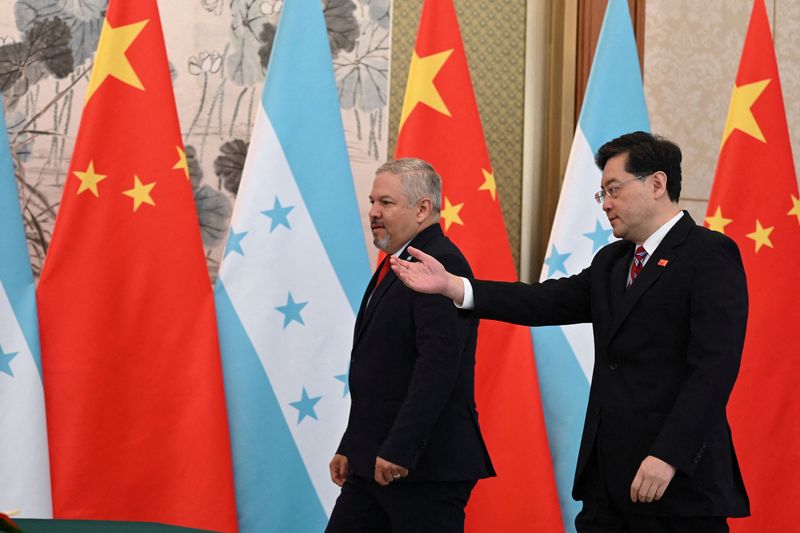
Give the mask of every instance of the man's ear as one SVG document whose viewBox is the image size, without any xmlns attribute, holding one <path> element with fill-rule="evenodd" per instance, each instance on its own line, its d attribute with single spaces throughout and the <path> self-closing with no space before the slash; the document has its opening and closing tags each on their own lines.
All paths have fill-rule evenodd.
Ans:
<svg viewBox="0 0 800 533">
<path fill-rule="evenodd" d="M 667 184 L 668 178 L 665 172 L 661 171 L 658 171 L 652 174 L 652 180 L 654 196 L 657 199 L 667 194 Z"/>
<path fill-rule="evenodd" d="M 416 216 L 418 223 L 423 221 L 431 214 L 432 210 L 432 202 L 430 198 L 425 197 L 418 203 L 417 208 Z"/>
</svg>

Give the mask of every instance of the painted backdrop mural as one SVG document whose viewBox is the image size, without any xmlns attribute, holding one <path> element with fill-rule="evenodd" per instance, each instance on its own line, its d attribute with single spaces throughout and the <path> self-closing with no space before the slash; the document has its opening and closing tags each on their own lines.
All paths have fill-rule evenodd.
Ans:
<svg viewBox="0 0 800 533">
<path fill-rule="evenodd" d="M 211 278 L 215 278 L 237 191 L 275 30 L 285 0 L 199 0 L 179 2 L 161 0 L 159 4 L 193 189 Z M 0 89 L 5 100 L 6 116 L 33 268 L 37 276 L 46 253 L 72 149 L 107 0 L 0 0 Z M 374 169 L 387 157 L 388 91 L 391 0 L 322 0 L 333 59 L 348 147 L 362 218 L 368 208 L 367 197 Z"/>
</svg>

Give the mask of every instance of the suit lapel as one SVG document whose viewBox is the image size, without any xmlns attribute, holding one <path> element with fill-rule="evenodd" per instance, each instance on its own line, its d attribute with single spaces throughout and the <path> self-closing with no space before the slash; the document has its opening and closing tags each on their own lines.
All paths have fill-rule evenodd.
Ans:
<svg viewBox="0 0 800 533">
<path fill-rule="evenodd" d="M 354 344 L 360 335 L 365 322 L 365 314 L 368 303 L 371 301 L 370 296 L 374 289 L 377 282 L 377 279 L 383 263 L 381 262 L 376 269 L 373 274 L 362 298 L 359 310 L 356 319 L 354 331 Z M 386 275 L 393 274 L 390 270 Z M 387 256 L 385 260 L 389 259 Z"/>
<path fill-rule="evenodd" d="M 628 243 L 623 254 L 620 255 L 612 265 L 609 281 L 610 305 L 612 316 L 616 313 L 625 294 L 629 268 L 634 249 L 634 243 Z"/>
<path fill-rule="evenodd" d="M 684 215 L 667 234 L 648 260 L 643 269 L 629 288 L 625 289 L 627 281 L 627 269 L 632 259 L 633 248 L 615 264 L 610 281 L 612 285 L 612 300 L 615 304 L 613 308 L 611 328 L 608 335 L 609 342 L 621 326 L 637 302 L 658 279 L 679 254 L 681 246 L 695 223 L 688 213 L 684 211 Z M 619 275 L 623 277 L 620 284 Z M 622 271 L 621 275 L 618 270 Z"/>
<path fill-rule="evenodd" d="M 385 275 L 382 281 L 375 287 L 373 292 L 366 305 L 364 317 L 366 323 L 372 315 L 376 306 L 397 278 L 394 272 L 390 269 Z M 398 256 L 402 259 L 407 259 L 407 254 L 404 249 Z M 388 257 L 385 259 L 388 261 Z"/>
</svg>

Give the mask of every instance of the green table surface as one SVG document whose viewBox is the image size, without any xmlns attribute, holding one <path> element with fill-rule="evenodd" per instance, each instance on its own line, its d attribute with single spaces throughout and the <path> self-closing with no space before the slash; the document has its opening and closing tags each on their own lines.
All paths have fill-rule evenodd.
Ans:
<svg viewBox="0 0 800 533">
<path fill-rule="evenodd" d="M 106 521 L 82 520 L 56 520 L 34 519 L 13 519 L 16 524 L 26 533 L 147 533 L 214 533 L 206 530 L 187 528 L 156 523 L 136 522 Z"/>
</svg>

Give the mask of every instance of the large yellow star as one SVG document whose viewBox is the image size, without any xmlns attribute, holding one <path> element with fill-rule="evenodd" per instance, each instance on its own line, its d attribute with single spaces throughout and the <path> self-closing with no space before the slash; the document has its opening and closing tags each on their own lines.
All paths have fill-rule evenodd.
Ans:
<svg viewBox="0 0 800 533">
<path fill-rule="evenodd" d="M 144 20 L 135 23 L 114 28 L 105 19 L 95 57 L 86 97 L 87 102 L 103 82 L 110 76 L 143 91 L 143 86 L 125 54 L 127 50 L 143 29 L 149 20 Z"/>
<path fill-rule="evenodd" d="M 797 216 L 798 224 L 800 224 L 800 198 L 796 198 L 792 193 L 791 198 L 793 203 L 793 207 L 786 215 L 793 215 Z"/>
<path fill-rule="evenodd" d="M 733 130 L 737 129 L 763 142 L 767 142 L 752 112 L 751 107 L 760 96 L 770 82 L 770 78 L 760 81 L 740 86 L 734 86 L 733 94 L 730 103 L 722 143 L 724 145 Z"/>
<path fill-rule="evenodd" d="M 757 254 L 761 247 L 765 245 L 771 248 L 774 248 L 769 237 L 775 226 L 766 228 L 761 226 L 760 221 L 756 220 L 756 230 L 753 232 L 746 235 L 749 238 L 753 239 L 755 242 L 755 250 Z"/>
<path fill-rule="evenodd" d="M 714 215 L 710 217 L 706 217 L 705 221 L 708 225 L 709 229 L 725 234 L 725 229 L 724 231 L 725 226 L 732 222 L 732 219 L 728 219 L 723 217 L 721 212 L 721 208 L 722 207 L 718 206 Z"/>
<path fill-rule="evenodd" d="M 491 194 L 493 200 L 497 199 L 496 198 L 496 182 L 492 172 L 482 169 L 485 181 L 479 188 L 479 190 L 488 190 Z"/>
<path fill-rule="evenodd" d="M 101 175 L 96 173 L 93 165 L 93 161 L 90 161 L 88 167 L 85 171 L 72 171 L 78 179 L 80 179 L 81 183 L 77 192 L 78 195 L 87 190 L 91 191 L 96 197 L 99 197 L 99 193 L 97 188 L 97 184 L 106 178 L 106 175 Z"/>
<path fill-rule="evenodd" d="M 187 179 L 189 179 L 189 171 L 187 158 L 185 152 L 180 146 L 176 146 L 179 158 L 178 160 L 172 168 L 174 170 L 183 170 Z"/>
<path fill-rule="evenodd" d="M 441 216 L 445 221 L 445 230 L 446 232 L 453 223 L 463 225 L 463 222 L 460 217 L 459 213 L 465 203 L 461 203 L 453 206 L 447 197 L 445 198 L 445 208 L 441 212 Z"/>
<path fill-rule="evenodd" d="M 414 50 L 409 71 L 405 96 L 401 116 L 400 128 L 401 130 L 407 118 L 419 102 L 423 103 L 449 117 L 451 114 L 434 84 L 434 79 L 454 50 L 452 49 L 420 58 Z"/>
<path fill-rule="evenodd" d="M 156 184 L 156 182 L 152 182 L 147 184 L 142 184 L 137 175 L 134 175 L 134 188 L 124 191 L 123 194 L 134 199 L 133 211 L 136 212 L 139 207 L 142 203 L 145 203 L 152 206 L 156 205 L 150 195 L 150 192 Z"/>
</svg>

